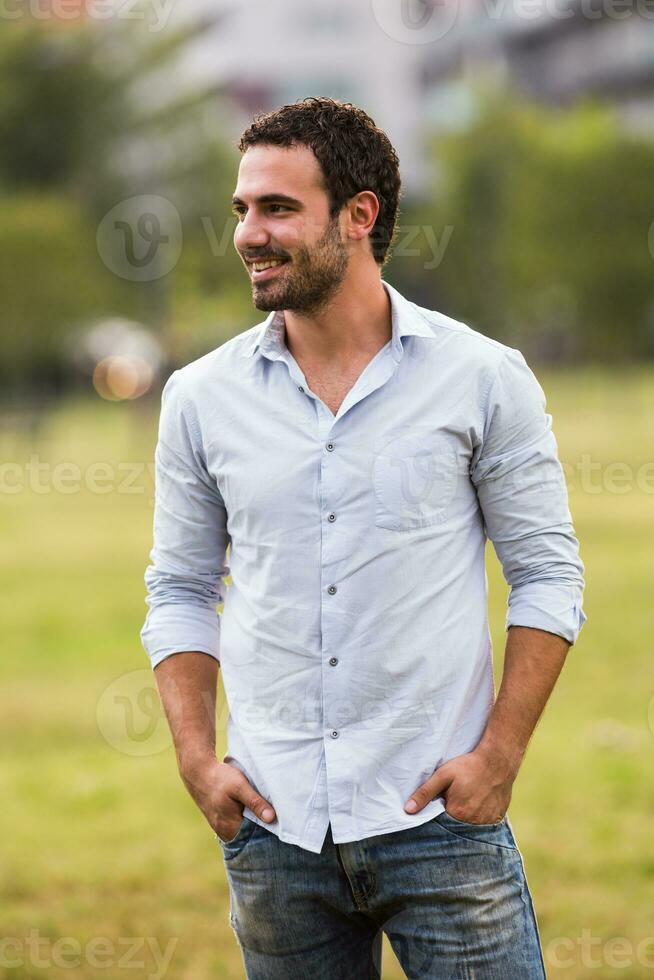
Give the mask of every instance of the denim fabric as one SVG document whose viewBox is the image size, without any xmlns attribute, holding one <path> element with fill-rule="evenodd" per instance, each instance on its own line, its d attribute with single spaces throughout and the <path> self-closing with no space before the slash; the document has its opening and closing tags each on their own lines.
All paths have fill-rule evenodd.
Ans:
<svg viewBox="0 0 654 980">
<path fill-rule="evenodd" d="M 440 980 L 543 980 L 545 973 L 536 918 L 522 859 L 508 815 L 500 823 L 479 825 L 462 822 L 444 811 L 420 826 L 335 845 L 329 828 L 320 854 L 280 840 L 278 836 L 245 817 L 236 836 L 229 842 L 220 841 L 230 889 L 230 921 L 241 950 L 248 980 L 364 980 L 381 977 L 382 936 L 385 932 L 408 978 L 432 978 Z"/>
</svg>

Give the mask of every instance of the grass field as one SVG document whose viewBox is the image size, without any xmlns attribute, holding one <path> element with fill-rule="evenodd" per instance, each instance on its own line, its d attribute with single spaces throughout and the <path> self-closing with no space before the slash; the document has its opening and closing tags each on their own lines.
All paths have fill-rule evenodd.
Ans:
<svg viewBox="0 0 654 980">
<path fill-rule="evenodd" d="M 4 465 L 0 513 L 0 619 L 3 629 L 0 717 L 2 796 L 0 811 L 0 978 L 163 977 L 172 980 L 243 977 L 240 955 L 228 921 L 229 900 L 220 847 L 179 781 L 167 729 L 153 697 L 150 665 L 137 637 L 145 613 L 143 576 L 151 541 L 151 468 L 158 407 L 81 401 L 70 401 L 50 415 L 39 437 L 29 441 L 8 424 L 0 432 Z M 550 978 L 640 978 L 654 975 L 654 696 L 652 596 L 654 549 L 654 369 L 628 371 L 540 372 L 570 487 L 570 503 L 586 567 L 585 625 L 537 730 L 516 784 L 509 814 L 529 873 Z M 506 589 L 490 547 L 491 617 L 498 677 L 501 670 Z M 385 942 L 383 977 L 390 980 L 404 976 Z M 219 751 L 224 751 L 225 709 L 221 695 Z"/>
</svg>

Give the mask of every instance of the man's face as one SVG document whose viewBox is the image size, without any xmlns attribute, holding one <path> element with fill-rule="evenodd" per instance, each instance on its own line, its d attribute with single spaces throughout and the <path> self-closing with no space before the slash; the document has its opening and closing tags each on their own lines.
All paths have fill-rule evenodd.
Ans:
<svg viewBox="0 0 654 980">
<path fill-rule="evenodd" d="M 289 310 L 310 315 L 325 307 L 345 278 L 349 259 L 347 248 L 342 239 L 339 216 L 329 221 L 329 197 L 323 186 L 320 166 L 312 151 L 306 147 L 283 147 L 260 145 L 249 148 L 242 157 L 233 204 L 238 221 L 234 237 L 234 244 L 250 275 L 254 305 L 261 311 Z M 282 260 L 281 264 L 257 272 L 253 259 L 261 262 Z"/>
</svg>

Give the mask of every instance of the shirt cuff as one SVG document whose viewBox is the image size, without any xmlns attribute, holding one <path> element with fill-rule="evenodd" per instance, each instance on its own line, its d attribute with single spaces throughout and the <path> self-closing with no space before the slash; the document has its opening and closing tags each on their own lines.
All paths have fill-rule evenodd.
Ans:
<svg viewBox="0 0 654 980">
<path fill-rule="evenodd" d="M 539 583 L 514 588 L 509 595 L 509 603 L 506 620 L 506 630 L 513 625 L 541 629 L 559 635 L 574 645 L 587 618 L 582 607 L 582 596 L 577 588 L 553 583 Z"/>
<path fill-rule="evenodd" d="M 220 619 L 218 613 L 207 608 L 177 603 L 173 603 L 152 607 L 149 611 L 140 634 L 141 641 L 151 661 L 153 668 L 173 653 L 198 651 L 209 654 L 220 662 Z"/>
</svg>

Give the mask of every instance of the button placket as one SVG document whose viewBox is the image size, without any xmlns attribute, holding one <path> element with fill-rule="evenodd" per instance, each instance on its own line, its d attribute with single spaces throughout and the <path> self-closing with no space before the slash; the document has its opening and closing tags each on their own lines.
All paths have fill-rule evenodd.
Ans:
<svg viewBox="0 0 654 980">
<path fill-rule="evenodd" d="M 329 672 L 339 664 L 338 657 L 330 655 L 338 641 L 339 632 L 338 599 L 329 599 L 337 595 L 339 586 L 326 577 L 335 573 L 334 563 L 339 557 L 339 543 L 336 536 L 325 530 L 322 536 L 321 565 L 323 578 L 322 582 L 325 598 L 321 605 L 323 664 L 323 689 L 325 720 L 328 725 L 329 713 L 340 693 L 342 681 L 348 679 L 343 675 Z M 335 524 L 338 515 L 330 509 L 330 503 L 335 503 L 339 497 L 341 478 L 338 455 L 332 456 L 337 450 L 337 443 L 328 437 L 334 420 L 330 413 L 329 425 L 321 426 L 323 436 L 320 472 L 320 501 L 323 526 Z M 330 785 L 332 798 L 338 799 L 342 777 L 337 763 L 331 764 L 330 758 L 338 759 L 340 730 L 326 727 L 324 737 L 329 746 L 326 751 L 326 783 Z"/>
</svg>

